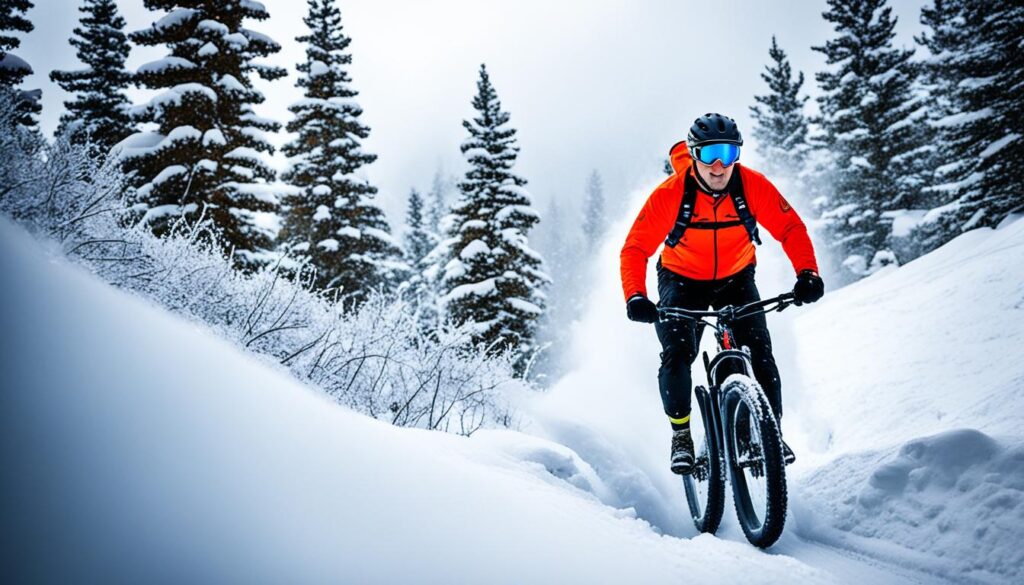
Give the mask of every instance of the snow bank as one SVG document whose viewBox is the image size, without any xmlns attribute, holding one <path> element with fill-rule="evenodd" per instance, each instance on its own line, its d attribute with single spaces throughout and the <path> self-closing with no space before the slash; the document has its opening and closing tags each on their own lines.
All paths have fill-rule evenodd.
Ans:
<svg viewBox="0 0 1024 585">
<path fill-rule="evenodd" d="M 790 558 L 766 555 L 746 545 L 704 537 L 689 541 L 660 536 L 630 512 L 598 503 L 606 488 L 591 468 L 565 447 L 511 432 L 482 433 L 477 439 L 394 427 L 354 413 L 295 382 L 282 371 L 241 352 L 197 325 L 178 320 L 145 302 L 108 287 L 82 271 L 46 256 L 23 232 L 0 219 L 0 270 L 8 280 L 0 290 L 4 402 L 0 415 L 3 526 L 4 582 L 476 582 L 499 583 L 550 582 L 677 582 L 683 578 L 711 582 L 823 582 L 828 577 Z"/>
<path fill-rule="evenodd" d="M 795 445 L 803 460 L 798 470 L 820 467 L 795 478 L 795 529 L 802 536 L 858 551 L 961 582 L 1020 582 L 1024 576 L 1024 554 L 1019 544 L 1024 538 L 1024 437 L 1019 426 L 1024 417 L 1024 361 L 1020 360 L 1024 337 L 1024 221 L 1016 219 L 997 229 L 977 229 L 902 267 L 887 269 L 827 296 L 818 306 L 797 316 L 793 326 L 798 349 L 803 400 L 788 410 L 802 428 Z"/>
<path fill-rule="evenodd" d="M 837 547 L 862 551 L 898 563 L 916 566 L 957 581 L 1020 582 L 1024 576 L 1024 549 L 1020 545 L 1024 522 L 1024 444 L 1005 445 L 976 429 L 960 429 L 909 441 L 895 450 L 844 455 L 807 477 L 796 513 L 801 522 L 801 530 Z"/>
</svg>

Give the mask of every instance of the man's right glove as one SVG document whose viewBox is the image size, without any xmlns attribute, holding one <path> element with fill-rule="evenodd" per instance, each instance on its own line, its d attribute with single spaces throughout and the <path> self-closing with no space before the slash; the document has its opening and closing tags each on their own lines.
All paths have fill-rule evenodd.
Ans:
<svg viewBox="0 0 1024 585">
<path fill-rule="evenodd" d="M 805 303 L 813 303 L 820 299 L 824 293 L 824 283 L 818 274 L 814 270 L 807 269 L 800 272 L 797 277 L 797 281 L 793 290 L 795 304 L 799 306 Z"/>
<path fill-rule="evenodd" d="M 658 321 L 658 311 L 656 305 L 642 294 L 638 293 L 630 297 L 627 302 L 627 315 L 630 320 L 645 323 L 654 323 Z"/>
</svg>

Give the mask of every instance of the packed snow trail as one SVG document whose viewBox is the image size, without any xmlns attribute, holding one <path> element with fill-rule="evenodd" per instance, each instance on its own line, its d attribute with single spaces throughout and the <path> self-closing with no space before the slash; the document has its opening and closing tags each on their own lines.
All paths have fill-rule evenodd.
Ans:
<svg viewBox="0 0 1024 585">
<path fill-rule="evenodd" d="M 842 581 L 861 582 L 859 566 L 889 573 L 894 581 L 999 583 L 1020 581 L 1024 555 L 1016 545 L 1024 536 L 1024 441 L 1018 428 L 1024 414 L 1024 360 L 1019 359 L 1024 333 L 1024 220 L 1010 220 L 998 230 L 979 229 L 904 267 L 889 269 L 829 295 L 819 303 L 768 316 L 783 383 L 783 431 L 799 457 L 797 464 L 788 468 L 791 512 L 783 539 L 774 549 L 829 570 Z M 619 287 L 618 252 L 632 216 L 627 214 L 602 246 L 581 320 L 573 325 L 573 369 L 547 394 L 523 400 L 533 422 L 532 431 L 574 449 L 614 491 L 605 501 L 612 506 L 630 506 L 659 530 L 681 537 L 694 534 L 678 479 L 668 471 L 669 432 L 656 386 L 660 347 L 652 327 L 627 321 Z M 775 241 L 758 248 L 758 284 L 764 298 L 793 288 L 792 267 Z M 730 503 L 720 538 L 743 541 Z M 703 368 L 694 368 L 694 384 L 704 384 Z M 647 290 L 657 291 L 652 273 Z"/>
<path fill-rule="evenodd" d="M 140 299 L 107 286 L 80 269 L 47 254 L 19 228 L 0 217 L 0 271 L 6 276 L 0 295 L 3 406 L 0 415 L 2 546 L 5 558 L 0 573 L 4 582 L 291 583 L 332 582 L 385 583 L 675 583 L 685 578 L 703 582 L 831 582 L 831 576 L 784 555 L 768 556 L 745 544 L 707 537 L 685 540 L 659 534 L 630 510 L 604 506 L 596 495 L 608 491 L 590 467 L 564 446 L 511 431 L 482 432 L 470 439 L 434 432 L 397 428 L 349 411 L 296 382 L 283 370 L 240 351 L 197 324 L 187 323 Z"/>
</svg>

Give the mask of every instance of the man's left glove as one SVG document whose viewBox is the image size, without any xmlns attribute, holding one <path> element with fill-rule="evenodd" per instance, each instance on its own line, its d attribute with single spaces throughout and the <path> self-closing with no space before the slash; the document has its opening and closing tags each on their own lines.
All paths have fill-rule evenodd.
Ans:
<svg viewBox="0 0 1024 585">
<path fill-rule="evenodd" d="M 807 269 L 799 272 L 793 291 L 795 302 L 798 306 L 807 303 L 813 303 L 820 299 L 824 293 L 824 285 L 823 281 L 815 271 Z"/>
<path fill-rule="evenodd" d="M 658 321 L 658 313 L 657 306 L 644 295 L 637 293 L 630 297 L 627 303 L 627 315 L 630 320 L 645 323 L 654 323 Z"/>
</svg>

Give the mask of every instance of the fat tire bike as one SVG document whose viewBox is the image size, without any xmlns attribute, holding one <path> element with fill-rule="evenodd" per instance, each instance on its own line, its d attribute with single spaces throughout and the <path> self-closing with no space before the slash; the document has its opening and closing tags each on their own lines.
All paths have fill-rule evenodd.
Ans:
<svg viewBox="0 0 1024 585">
<path fill-rule="evenodd" d="M 700 429 L 691 424 L 695 455 L 692 472 L 682 477 L 690 513 L 698 532 L 715 534 L 723 517 L 725 498 L 725 471 L 729 475 L 737 517 L 748 542 L 764 549 L 775 543 L 782 534 L 787 511 L 787 486 L 780 428 L 765 394 L 754 378 L 749 347 L 736 348 L 731 325 L 741 319 L 784 309 L 795 302 L 792 292 L 738 307 L 727 306 L 715 311 L 694 311 L 676 307 L 659 307 L 659 321 L 692 320 L 698 328 L 697 339 L 705 326 L 714 329 L 718 352 L 711 358 L 705 350 L 703 361 L 710 387 L 696 386 L 694 391 L 702 425 Z"/>
</svg>

